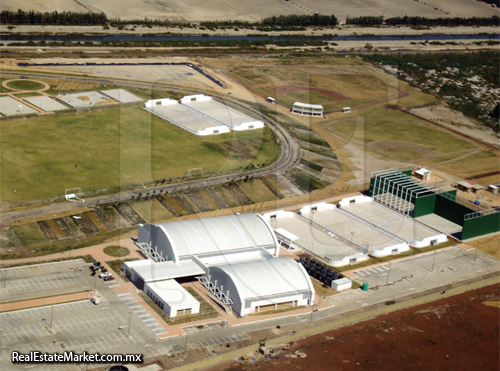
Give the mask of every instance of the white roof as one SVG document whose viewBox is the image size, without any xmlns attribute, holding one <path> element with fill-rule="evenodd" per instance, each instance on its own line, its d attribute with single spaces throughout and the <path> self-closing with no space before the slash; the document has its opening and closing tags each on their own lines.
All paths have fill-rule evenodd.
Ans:
<svg viewBox="0 0 500 371">
<path fill-rule="evenodd" d="M 172 307 L 178 307 L 187 308 L 200 303 L 176 281 L 173 279 L 168 280 L 158 281 L 152 282 L 147 284 L 148 288 L 152 291 L 161 299 Z"/>
<path fill-rule="evenodd" d="M 278 228 L 274 230 L 276 231 L 275 232 L 287 238 L 292 241 L 295 241 L 299 239 L 299 237 L 282 228 Z"/>
<path fill-rule="evenodd" d="M 488 187 L 493 188 L 491 189 L 496 189 L 499 187 L 495 185 L 489 185 Z"/>
<path fill-rule="evenodd" d="M 426 169 L 422 167 L 422 168 L 419 169 L 415 171 L 416 174 L 423 175 L 430 173 L 431 173 L 431 171 Z"/>
<path fill-rule="evenodd" d="M 348 284 L 348 283 L 352 283 L 352 280 L 346 277 L 341 278 L 336 280 L 331 281 L 334 282 L 339 285 Z"/>
<path fill-rule="evenodd" d="M 269 100 L 275 100 L 275 98 L 269 97 L 266 98 Z"/>
<path fill-rule="evenodd" d="M 162 223 L 157 225 L 166 235 L 173 247 L 176 251 L 178 256 L 186 256 L 246 248 L 276 246 L 276 242 L 274 233 L 260 215 L 252 214 L 238 214 L 234 215 Z"/>
<path fill-rule="evenodd" d="M 204 270 L 194 262 L 190 260 L 177 263 L 170 261 L 157 263 L 151 259 L 142 260 L 127 262 L 123 264 L 134 270 L 146 283 L 154 281 L 172 279 L 172 278 L 192 276 L 197 275 L 204 274 Z"/>
<path fill-rule="evenodd" d="M 277 295 L 275 294 L 290 293 L 306 290 L 313 290 L 311 282 L 305 270 L 295 261 L 288 257 L 282 257 L 280 258 L 264 259 L 236 264 L 224 265 L 212 268 L 210 269 L 220 269 L 231 277 L 237 289 L 239 294 L 243 300 L 255 297 Z"/>
<path fill-rule="evenodd" d="M 295 106 L 306 108 L 317 109 L 323 109 L 323 106 L 321 105 L 310 104 L 298 102 L 295 102 L 294 105 Z"/>
</svg>

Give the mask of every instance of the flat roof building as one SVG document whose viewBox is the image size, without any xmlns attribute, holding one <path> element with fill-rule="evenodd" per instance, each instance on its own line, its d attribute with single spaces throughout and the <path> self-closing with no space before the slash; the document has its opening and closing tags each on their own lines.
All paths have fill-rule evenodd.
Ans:
<svg viewBox="0 0 500 371">
<path fill-rule="evenodd" d="M 180 104 L 176 100 L 166 99 L 149 100 L 144 104 L 144 109 L 190 132 L 194 134 L 202 136 L 227 133 L 231 130 L 226 125 L 203 116 L 196 112 L 195 112 Z"/>
<path fill-rule="evenodd" d="M 209 118 L 213 121 L 226 126 L 232 130 L 237 131 L 258 129 L 264 127 L 264 122 L 253 118 L 227 106 L 216 101 L 214 101 L 212 97 L 203 95 L 184 96 L 180 102 L 184 106 L 205 117 Z"/>
<path fill-rule="evenodd" d="M 170 317 L 175 317 L 183 315 L 196 314 L 200 312 L 200 302 L 196 299 L 176 281 L 172 279 L 168 280 L 156 281 L 145 284 L 143 291 Z"/>
</svg>

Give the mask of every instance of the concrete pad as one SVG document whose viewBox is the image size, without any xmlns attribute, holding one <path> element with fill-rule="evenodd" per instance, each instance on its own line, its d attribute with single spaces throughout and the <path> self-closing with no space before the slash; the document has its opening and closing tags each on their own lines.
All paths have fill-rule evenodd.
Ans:
<svg viewBox="0 0 500 371">
<path fill-rule="evenodd" d="M 399 236 L 409 242 L 419 243 L 426 239 L 436 239 L 439 235 L 438 231 L 427 227 L 404 215 L 396 212 L 377 203 L 373 202 L 363 202 L 359 203 L 353 203 L 342 206 L 342 210 L 353 213 L 352 214 L 378 226 L 383 229 Z"/>
<path fill-rule="evenodd" d="M 435 229 L 447 234 L 450 235 L 461 232 L 463 228 L 459 225 L 452 222 L 435 214 L 430 214 L 416 218 L 416 220 Z"/>
<path fill-rule="evenodd" d="M 280 228 L 294 234 L 298 239 L 292 242 L 292 247 L 299 248 L 305 251 L 309 251 L 329 264 L 333 266 L 342 266 L 350 264 L 350 259 L 356 259 L 357 263 L 368 259 L 367 254 L 353 246 L 339 239 L 331 237 L 323 231 L 315 227 L 305 219 L 292 212 L 280 212 L 277 215 L 266 220 L 275 231 Z"/>
<path fill-rule="evenodd" d="M 99 105 L 105 105 L 114 103 L 118 103 L 114 99 L 110 99 L 110 98 L 96 91 L 90 91 L 88 92 L 62 94 L 54 96 L 57 99 L 75 108 L 86 108 L 93 107 Z"/>
<path fill-rule="evenodd" d="M 148 108 L 147 109 L 151 112 L 183 128 L 197 135 L 208 135 L 226 132 L 230 132 L 228 127 L 215 122 L 191 110 L 180 104 L 169 104 L 167 105 L 154 105 Z"/>
<path fill-rule="evenodd" d="M 132 94 L 125 90 L 121 89 L 113 89 L 109 90 L 105 90 L 100 92 L 103 93 L 108 96 L 122 103 L 125 103 L 142 101 L 143 99 L 140 98 Z"/>
<path fill-rule="evenodd" d="M 34 109 L 9 96 L 2 96 L 0 99 L 0 112 L 7 116 L 11 116 L 25 114 L 37 113 L 38 112 Z"/>
<path fill-rule="evenodd" d="M 338 210 L 332 208 L 303 213 L 302 214 L 304 217 L 331 231 L 340 235 L 347 240 L 355 243 L 369 249 L 371 253 L 377 250 L 385 250 L 394 246 L 399 245 L 401 241 L 370 227 L 354 218 L 342 213 Z"/>
<path fill-rule="evenodd" d="M 25 100 L 39 108 L 47 112 L 54 111 L 69 109 L 70 108 L 56 101 L 50 97 L 46 96 L 39 96 L 37 97 L 25 98 Z"/>
</svg>

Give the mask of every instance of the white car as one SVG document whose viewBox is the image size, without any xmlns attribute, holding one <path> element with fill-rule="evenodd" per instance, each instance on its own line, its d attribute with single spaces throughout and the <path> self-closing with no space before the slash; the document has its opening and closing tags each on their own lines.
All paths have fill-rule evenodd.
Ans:
<svg viewBox="0 0 500 371">
<path fill-rule="evenodd" d="M 99 278 L 103 278 L 113 276 L 108 272 L 106 272 L 101 274 L 100 273 Z"/>
</svg>

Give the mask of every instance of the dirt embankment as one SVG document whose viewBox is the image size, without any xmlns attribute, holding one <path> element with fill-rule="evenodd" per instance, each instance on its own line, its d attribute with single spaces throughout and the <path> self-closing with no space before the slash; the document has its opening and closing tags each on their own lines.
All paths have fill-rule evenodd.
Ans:
<svg viewBox="0 0 500 371">
<path fill-rule="evenodd" d="M 499 284 L 429 304 L 398 312 L 364 323 L 304 339 L 293 344 L 290 350 L 276 350 L 273 358 L 258 357 L 254 360 L 222 365 L 210 370 L 239 371 L 254 369 L 263 371 L 328 370 L 372 370 L 396 371 L 407 370 L 498 370 L 500 366 L 499 321 Z M 307 358 L 300 358 L 293 354 L 297 351 L 307 354 Z"/>
</svg>

